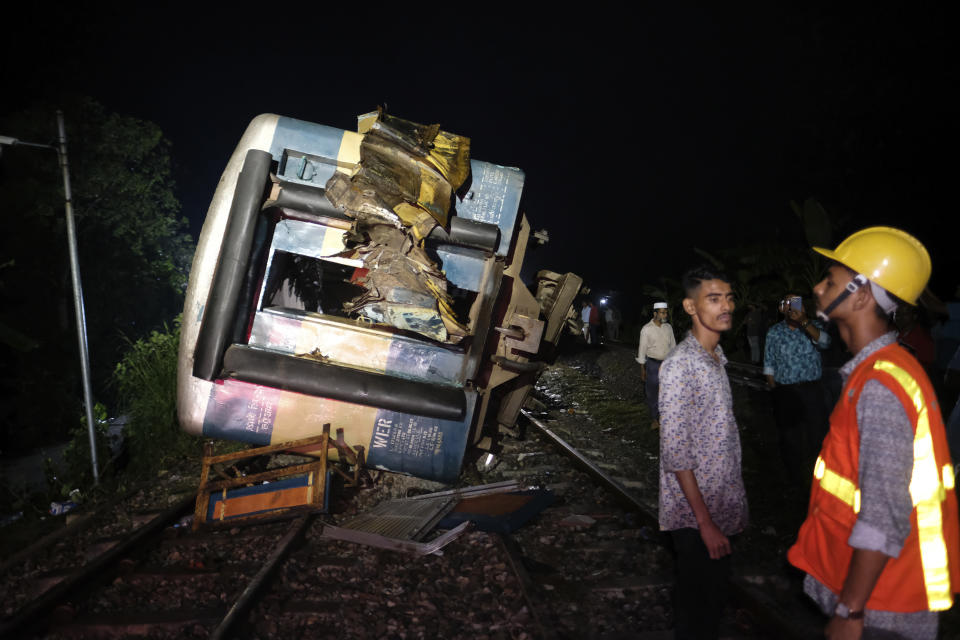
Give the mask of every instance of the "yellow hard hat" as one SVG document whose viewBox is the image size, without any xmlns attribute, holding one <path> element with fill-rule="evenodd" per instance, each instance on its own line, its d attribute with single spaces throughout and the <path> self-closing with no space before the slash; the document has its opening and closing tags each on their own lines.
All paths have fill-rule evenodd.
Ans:
<svg viewBox="0 0 960 640">
<path fill-rule="evenodd" d="M 844 239 L 835 250 L 813 247 L 815 251 L 850 268 L 902 300 L 914 305 L 928 282 L 931 272 L 931 260 L 925 247 L 914 237 L 896 228 L 878 226 L 861 230 Z"/>
</svg>

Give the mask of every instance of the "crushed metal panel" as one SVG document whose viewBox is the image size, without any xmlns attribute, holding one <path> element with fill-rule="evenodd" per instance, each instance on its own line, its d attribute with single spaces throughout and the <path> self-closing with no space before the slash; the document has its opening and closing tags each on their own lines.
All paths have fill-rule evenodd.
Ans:
<svg viewBox="0 0 960 640">
<path fill-rule="evenodd" d="M 398 146 L 391 140 L 368 134 L 361 143 L 361 169 L 357 178 L 363 185 L 376 185 L 378 194 L 392 207 L 404 201 L 423 208 L 441 225 L 447 226 L 450 206 L 453 195 L 453 188 L 440 171 L 424 159 Z"/>
<path fill-rule="evenodd" d="M 342 528 L 373 533 L 397 539 L 412 540 L 420 540 L 448 513 L 459 503 L 459 497 L 450 495 L 428 500 L 419 500 L 397 499 L 384 502 L 342 524 Z"/>
<path fill-rule="evenodd" d="M 460 500 L 470 497 L 500 493 L 507 493 L 521 489 L 517 480 L 507 480 L 500 482 L 482 485 L 477 485 L 463 488 L 459 488 L 409 497 L 407 500 L 428 500 L 445 496 L 453 496 Z"/>
<path fill-rule="evenodd" d="M 424 125 L 406 120 L 388 114 L 380 107 L 372 120 L 364 120 L 364 116 L 358 117 L 358 127 L 361 131 L 390 141 L 412 154 L 424 158 L 450 182 L 454 191 L 460 188 L 469 175 L 470 138 L 441 130 L 438 124 Z"/>
<path fill-rule="evenodd" d="M 543 316 L 547 322 L 544 332 L 543 340 L 557 344 L 562 327 L 566 324 L 566 320 L 572 309 L 573 300 L 580 290 L 583 282 L 582 278 L 572 273 L 561 274 L 542 269 L 537 275 L 537 289 L 535 297 L 540 304 Z"/>
<path fill-rule="evenodd" d="M 343 318 L 324 316 L 285 309 L 272 308 L 255 313 L 249 341 L 250 346 L 302 357 L 321 358 L 327 362 L 445 386 L 463 387 L 463 370 L 465 356 L 462 350 L 444 345 L 422 341 Z"/>
<path fill-rule="evenodd" d="M 519 486 L 516 480 L 495 483 L 448 490 L 400 499 L 386 501 L 342 524 L 342 528 L 360 531 L 365 531 L 397 539 L 420 540 L 428 533 L 461 502 L 465 499 L 517 491 Z"/>
<path fill-rule="evenodd" d="M 433 540 L 425 543 L 395 539 L 369 532 L 343 528 L 324 524 L 321 536 L 329 539 L 342 540 L 389 550 L 403 551 L 420 555 L 442 555 L 442 548 L 461 535 L 469 528 L 471 523 L 465 521 L 455 528 L 450 530 Z"/>
<path fill-rule="evenodd" d="M 551 490 L 541 488 L 523 491 L 475 496 L 463 500 L 437 525 L 444 529 L 457 526 L 463 522 L 472 522 L 479 530 L 491 532 L 510 533 L 519 528 L 553 504 L 555 496 Z"/>
</svg>

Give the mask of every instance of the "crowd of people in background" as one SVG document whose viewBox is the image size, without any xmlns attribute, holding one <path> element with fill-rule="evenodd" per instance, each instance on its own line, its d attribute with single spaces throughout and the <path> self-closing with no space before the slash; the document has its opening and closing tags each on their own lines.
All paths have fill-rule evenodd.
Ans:
<svg viewBox="0 0 960 640">
<path fill-rule="evenodd" d="M 594 304 L 594 300 L 588 299 L 581 302 L 579 317 L 580 318 L 582 335 L 587 345 L 598 347 L 606 341 L 620 341 L 621 311 L 605 298 L 601 298 L 598 304 Z"/>
<path fill-rule="evenodd" d="M 750 301 L 736 326 L 743 341 L 742 360 L 760 369 L 769 389 L 782 465 L 788 485 L 810 494 L 810 510 L 789 553 L 789 562 L 807 574 L 803 589 L 828 617 L 826 637 L 937 638 L 938 612 L 949 607 L 960 590 L 960 536 L 952 461 L 960 458 L 960 287 L 953 302 L 940 303 L 926 288 L 932 265 L 923 245 L 897 228 L 875 227 L 851 235 L 835 249 L 814 248 L 830 260 L 825 277 L 811 292 L 784 291 L 774 309 Z M 689 317 L 690 330 L 680 343 L 669 320 L 670 305 L 662 299 L 649 306 L 650 319 L 640 327 L 637 358 L 652 429 L 660 430 L 660 525 L 673 541 L 676 577 L 674 598 L 676 638 L 716 637 L 736 534 L 746 527 L 749 512 L 742 478 L 740 445 L 721 337 L 734 329 L 735 293 L 728 278 L 716 269 L 700 267 L 685 273 L 679 311 Z M 620 339 L 620 317 L 609 304 L 601 310 L 588 300 L 582 307 L 584 338 L 590 346 Z"/>
</svg>

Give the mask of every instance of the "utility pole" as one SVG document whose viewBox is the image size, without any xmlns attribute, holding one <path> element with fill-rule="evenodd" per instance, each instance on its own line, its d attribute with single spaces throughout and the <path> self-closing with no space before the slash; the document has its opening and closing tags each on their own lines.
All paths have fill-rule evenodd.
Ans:
<svg viewBox="0 0 960 640">
<path fill-rule="evenodd" d="M 96 444 L 88 344 L 85 313 L 79 266 L 76 233 L 72 204 L 72 196 L 63 112 L 57 109 L 58 146 L 33 143 L 6 136 L 0 136 L 0 145 L 37 147 L 54 150 L 57 154 L 63 180 L 65 200 L 65 212 L 72 285 L 78 337 L 85 410 L 87 422 L 94 483 L 99 484 L 98 458 Z"/>
</svg>

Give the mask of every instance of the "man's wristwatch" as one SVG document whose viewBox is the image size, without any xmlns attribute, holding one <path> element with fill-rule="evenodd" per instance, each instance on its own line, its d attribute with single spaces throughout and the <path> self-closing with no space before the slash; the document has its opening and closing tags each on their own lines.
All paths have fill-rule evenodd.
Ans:
<svg viewBox="0 0 960 640">
<path fill-rule="evenodd" d="M 858 620 L 864 618 L 864 610 L 856 611 L 851 611 L 849 607 L 842 602 L 838 602 L 834 611 L 834 615 L 843 619 Z"/>
</svg>

